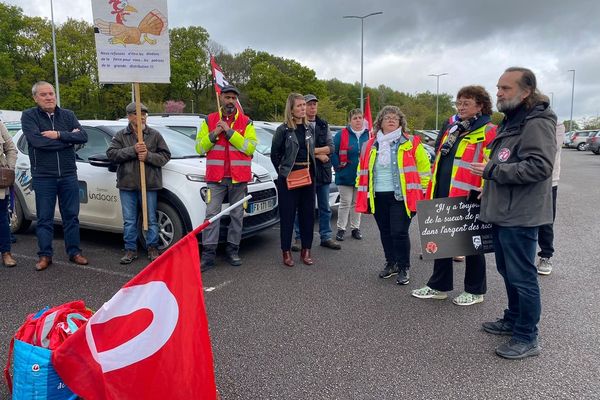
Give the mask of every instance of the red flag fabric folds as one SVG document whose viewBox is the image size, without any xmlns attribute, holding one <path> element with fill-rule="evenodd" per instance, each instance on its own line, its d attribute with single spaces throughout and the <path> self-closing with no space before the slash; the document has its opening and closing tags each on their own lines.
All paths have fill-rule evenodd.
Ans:
<svg viewBox="0 0 600 400">
<path fill-rule="evenodd" d="M 220 66 L 216 62 L 213 56 L 211 54 L 210 59 L 211 67 L 213 75 L 214 86 L 217 97 L 221 94 L 221 89 L 225 86 L 230 85 L 229 81 L 225 77 Z M 238 97 L 236 104 L 237 109 L 243 114 L 243 109 Z"/>
<path fill-rule="evenodd" d="M 216 399 L 216 389 L 214 377 L 213 362 L 199 268 L 200 260 L 195 235 L 187 235 L 130 281 L 109 301 L 91 317 L 86 325 L 71 336 L 53 353 L 52 362 L 57 372 L 68 387 L 81 397 L 92 400 L 133 399 L 153 400 L 158 399 Z"/>
<path fill-rule="evenodd" d="M 367 128 L 371 134 L 373 128 L 372 113 L 371 115 L 370 97 L 368 93 L 367 95 L 365 104 L 364 115 L 364 121 L 366 125 L 365 128 Z"/>
</svg>

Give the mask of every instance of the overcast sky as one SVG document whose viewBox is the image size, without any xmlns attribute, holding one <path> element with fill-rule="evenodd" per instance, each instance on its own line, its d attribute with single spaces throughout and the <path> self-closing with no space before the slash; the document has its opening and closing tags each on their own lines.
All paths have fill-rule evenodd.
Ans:
<svg viewBox="0 0 600 400">
<path fill-rule="evenodd" d="M 342 19 L 344 15 L 362 15 L 382 11 L 382 15 L 369 17 L 364 24 L 364 80 L 366 85 L 376 87 L 381 84 L 409 93 L 436 91 L 436 78 L 427 74 L 449 73 L 440 78 L 440 92 L 454 95 L 463 85 L 478 84 L 485 86 L 494 98 L 497 79 L 507 66 L 526 66 L 536 73 L 540 90 L 554 100 L 553 104 L 560 120 L 569 119 L 571 103 L 572 69 L 576 69 L 575 78 L 574 119 L 600 116 L 600 0 L 417 0 L 413 1 L 385 0 L 307 0 L 303 2 L 283 0 L 227 1 L 203 0 L 168 0 L 170 27 L 198 25 L 204 27 L 213 39 L 233 54 L 249 48 L 296 60 L 315 71 L 320 79 L 336 78 L 346 82 L 360 82 L 360 46 L 361 24 L 359 19 Z M 60 24 L 70 17 L 92 22 L 91 2 L 84 0 L 54 0 L 54 20 Z M 50 0 L 0 0 L 20 6 L 26 15 L 50 17 Z M 143 0 L 128 0 L 133 5 Z"/>
</svg>

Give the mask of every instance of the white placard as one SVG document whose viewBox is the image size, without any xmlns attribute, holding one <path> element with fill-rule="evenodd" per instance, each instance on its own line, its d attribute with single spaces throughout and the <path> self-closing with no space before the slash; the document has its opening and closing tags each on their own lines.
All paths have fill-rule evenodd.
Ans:
<svg viewBox="0 0 600 400">
<path fill-rule="evenodd" d="M 170 83 L 170 66 L 167 1 L 163 0 L 92 0 L 92 6 L 99 77 L 100 83 L 128 83 L 132 82 L 149 83 Z"/>
</svg>

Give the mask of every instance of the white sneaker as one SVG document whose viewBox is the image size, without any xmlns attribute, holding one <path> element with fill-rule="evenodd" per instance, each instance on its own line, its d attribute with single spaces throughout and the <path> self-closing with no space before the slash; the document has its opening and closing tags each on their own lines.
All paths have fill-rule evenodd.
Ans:
<svg viewBox="0 0 600 400">
<path fill-rule="evenodd" d="M 550 258 L 541 257 L 538 261 L 537 266 L 536 264 L 537 269 L 537 273 L 541 275 L 549 275 L 552 271 L 553 266 Z"/>
<path fill-rule="evenodd" d="M 447 294 L 443 292 L 439 291 L 438 291 L 427 286 L 426 286 L 419 289 L 414 290 L 411 292 L 412 296 L 422 299 L 437 299 L 442 300 L 447 298 Z"/>
<path fill-rule="evenodd" d="M 463 292 L 458 296 L 451 301 L 456 305 L 463 306 L 468 306 L 483 302 L 485 296 L 481 295 L 473 294 L 467 292 Z"/>
</svg>

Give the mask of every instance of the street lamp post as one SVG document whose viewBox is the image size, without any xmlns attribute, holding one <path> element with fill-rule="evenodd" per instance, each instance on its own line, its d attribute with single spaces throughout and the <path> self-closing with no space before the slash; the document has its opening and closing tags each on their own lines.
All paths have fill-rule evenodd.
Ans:
<svg viewBox="0 0 600 400">
<path fill-rule="evenodd" d="M 567 71 L 574 73 L 573 74 L 572 79 L 572 86 L 571 105 L 570 116 L 569 127 L 569 131 L 572 131 L 573 118 L 573 114 L 574 94 L 575 74 L 575 69 L 571 69 Z"/>
<path fill-rule="evenodd" d="M 371 16 L 383 14 L 383 12 L 376 12 L 361 16 L 357 16 L 351 15 L 347 16 L 343 16 L 343 18 L 353 18 L 361 20 L 361 76 L 360 101 L 361 101 L 360 105 L 361 111 L 365 112 L 364 111 L 364 96 L 363 92 L 364 88 L 363 79 L 363 59 L 364 45 L 363 47 L 364 39 L 364 20 Z"/>
<path fill-rule="evenodd" d="M 550 107 L 553 108 L 553 104 L 554 92 L 549 92 L 551 96 L 550 101 Z"/>
<path fill-rule="evenodd" d="M 51 12 L 52 34 L 52 41 L 53 47 L 54 63 L 55 85 L 57 105 L 60 107 L 60 100 L 59 81 L 58 77 L 57 58 L 56 48 L 55 31 L 55 27 L 53 15 L 53 0 L 50 0 L 51 8 Z"/>
<path fill-rule="evenodd" d="M 193 115 L 194 113 L 194 99 L 191 99 L 191 111 Z"/>
<path fill-rule="evenodd" d="M 436 130 L 438 130 L 438 126 L 439 108 L 439 80 L 440 76 L 448 75 L 448 73 L 442 73 L 438 74 L 429 74 L 428 76 L 436 77 Z"/>
</svg>

